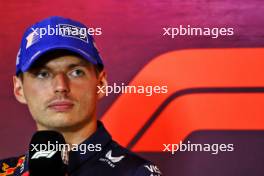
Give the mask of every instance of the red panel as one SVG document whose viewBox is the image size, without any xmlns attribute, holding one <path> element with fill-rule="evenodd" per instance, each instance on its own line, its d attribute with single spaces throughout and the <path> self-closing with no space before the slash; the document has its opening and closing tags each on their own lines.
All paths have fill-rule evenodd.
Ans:
<svg viewBox="0 0 264 176">
<path fill-rule="evenodd" d="M 170 52 L 155 58 L 140 71 L 137 76 L 133 79 L 129 85 L 150 85 L 154 86 L 158 85 L 162 86 L 167 84 L 169 92 L 166 94 L 160 94 L 149 97 L 142 94 L 123 94 L 111 107 L 103 116 L 103 120 L 113 137 L 124 145 L 127 145 L 147 121 L 153 113 L 169 96 L 178 91 L 184 89 L 196 87 L 251 87 L 262 86 L 264 82 L 263 71 L 264 59 L 263 61 L 264 50 L 263 48 L 255 49 L 251 49 L 196 49 Z"/>
</svg>

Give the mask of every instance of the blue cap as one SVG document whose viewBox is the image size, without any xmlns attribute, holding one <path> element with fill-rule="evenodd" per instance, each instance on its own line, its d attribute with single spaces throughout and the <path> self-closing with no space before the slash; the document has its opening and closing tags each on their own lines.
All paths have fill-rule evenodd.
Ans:
<svg viewBox="0 0 264 176">
<path fill-rule="evenodd" d="M 53 16 L 43 20 L 35 24 L 31 27 L 27 29 L 23 36 L 19 52 L 18 52 L 16 64 L 16 72 L 17 76 L 20 72 L 25 72 L 31 67 L 34 62 L 40 58 L 40 56 L 47 52 L 60 49 L 68 50 L 76 53 L 80 55 L 85 59 L 95 65 L 99 65 L 103 67 L 103 63 L 98 51 L 95 46 L 94 40 L 92 36 L 88 32 L 89 28 L 79 22 L 69 19 L 57 16 Z"/>
</svg>

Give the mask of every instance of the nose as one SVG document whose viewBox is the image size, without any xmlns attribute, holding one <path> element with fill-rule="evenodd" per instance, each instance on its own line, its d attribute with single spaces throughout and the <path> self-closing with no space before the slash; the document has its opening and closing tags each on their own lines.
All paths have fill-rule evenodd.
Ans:
<svg viewBox="0 0 264 176">
<path fill-rule="evenodd" d="M 61 73 L 59 74 L 58 74 L 54 77 L 53 82 L 54 93 L 59 94 L 57 93 L 62 93 L 66 94 L 70 92 L 69 81 L 66 75 L 62 73 Z"/>
</svg>

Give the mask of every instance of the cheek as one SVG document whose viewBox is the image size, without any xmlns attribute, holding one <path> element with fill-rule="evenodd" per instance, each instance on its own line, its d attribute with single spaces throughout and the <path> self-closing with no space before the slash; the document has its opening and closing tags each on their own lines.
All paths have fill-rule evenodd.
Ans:
<svg viewBox="0 0 264 176">
<path fill-rule="evenodd" d="M 44 99 L 48 97 L 48 87 L 43 84 L 33 84 L 33 83 L 29 85 L 25 85 L 24 90 L 24 94 L 26 99 L 29 106 L 32 107 L 36 106 L 37 107 L 41 107 L 41 104 L 46 100 Z"/>
<path fill-rule="evenodd" d="M 89 109 L 90 107 L 95 106 L 97 99 L 97 89 L 95 85 L 91 86 L 92 85 L 85 85 L 87 86 L 82 86 L 78 88 L 79 89 L 74 92 L 76 92 L 75 97 L 76 99 L 78 96 L 79 102 L 81 107 L 85 109 Z"/>
</svg>

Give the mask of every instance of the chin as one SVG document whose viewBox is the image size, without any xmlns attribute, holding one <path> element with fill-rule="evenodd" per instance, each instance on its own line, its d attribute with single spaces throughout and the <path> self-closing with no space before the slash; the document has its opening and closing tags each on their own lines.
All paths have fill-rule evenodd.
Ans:
<svg viewBox="0 0 264 176">
<path fill-rule="evenodd" d="M 89 123 L 89 118 L 84 118 L 86 117 L 80 118 L 83 116 L 77 116 L 76 113 L 60 113 L 56 112 L 58 113 L 50 113 L 45 115 L 46 118 L 40 117 L 35 119 L 36 122 L 40 128 L 43 128 L 49 130 L 77 130 L 81 128 Z"/>
<path fill-rule="evenodd" d="M 45 129 L 50 130 L 55 129 L 70 128 L 77 125 L 75 124 L 79 122 L 77 122 L 73 121 L 73 118 L 71 118 L 67 115 L 68 116 L 62 115 L 64 116 L 61 115 L 57 116 L 53 116 L 49 118 L 43 119 L 35 119 L 35 120 L 38 125 L 39 126 L 44 128 Z"/>
<path fill-rule="evenodd" d="M 84 127 L 82 126 L 85 126 L 86 122 L 82 121 L 78 122 L 80 121 L 71 121 L 73 120 L 69 121 L 56 120 L 54 121 L 43 122 L 44 126 L 49 130 L 67 131 L 73 131 L 77 130 Z"/>
</svg>

